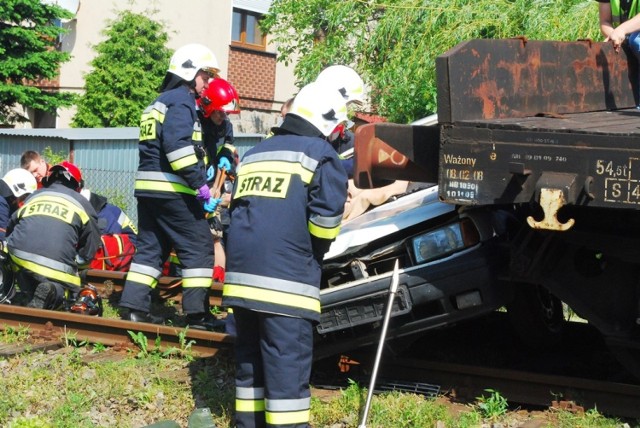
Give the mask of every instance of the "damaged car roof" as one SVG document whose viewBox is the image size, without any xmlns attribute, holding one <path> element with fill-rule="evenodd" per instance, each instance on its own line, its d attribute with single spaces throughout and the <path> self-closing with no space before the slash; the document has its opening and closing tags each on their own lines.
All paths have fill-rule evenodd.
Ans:
<svg viewBox="0 0 640 428">
<path fill-rule="evenodd" d="M 323 259 L 327 260 L 350 253 L 375 240 L 415 225 L 423 221 L 427 218 L 432 218 L 455 210 L 455 206 L 440 202 L 438 198 L 438 187 L 434 184 L 429 187 L 420 189 L 378 206 L 353 219 L 342 224 L 340 233 Z"/>
</svg>

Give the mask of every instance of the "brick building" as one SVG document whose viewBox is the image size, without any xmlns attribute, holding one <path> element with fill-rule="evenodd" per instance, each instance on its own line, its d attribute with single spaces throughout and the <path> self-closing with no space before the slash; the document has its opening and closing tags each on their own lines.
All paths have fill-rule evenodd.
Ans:
<svg viewBox="0 0 640 428">
<path fill-rule="evenodd" d="M 249 133 L 265 133 L 276 123 L 281 104 L 297 92 L 294 82 L 293 65 L 286 66 L 276 62 L 276 46 L 271 43 L 268 35 L 262 35 L 257 25 L 258 19 L 268 11 L 272 0 L 191 0 L 187 3 L 170 0 L 133 1 L 129 0 L 41 0 L 56 3 L 76 14 L 73 19 L 60 23 L 68 31 L 60 40 L 60 49 L 71 53 L 72 60 L 63 64 L 57 79 L 34 83 L 39 86 L 73 92 L 81 94 L 84 89 L 84 75 L 91 71 L 90 63 L 95 55 L 93 47 L 105 39 L 103 31 L 121 11 L 125 10 L 148 15 L 151 19 L 165 23 L 169 37 L 168 47 L 174 49 L 188 43 L 198 42 L 207 45 L 215 54 L 220 65 L 222 77 L 227 79 L 237 88 L 241 98 L 242 114 L 230 116 L 238 132 Z M 76 108 L 58 110 L 56 117 L 40 111 L 24 110 L 31 122 L 17 126 L 36 128 L 68 128 Z"/>
</svg>

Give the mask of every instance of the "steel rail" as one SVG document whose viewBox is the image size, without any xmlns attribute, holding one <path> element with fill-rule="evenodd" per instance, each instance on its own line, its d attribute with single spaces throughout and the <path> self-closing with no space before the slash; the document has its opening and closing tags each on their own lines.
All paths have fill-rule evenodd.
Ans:
<svg viewBox="0 0 640 428">
<path fill-rule="evenodd" d="M 68 337 L 72 337 L 76 340 L 102 344 L 106 346 L 122 346 L 134 348 L 136 346 L 129 332 L 142 333 L 148 338 L 148 351 L 154 351 L 157 339 L 160 350 L 183 349 L 190 343 L 189 350 L 196 357 L 211 357 L 222 351 L 231 349 L 233 342 L 233 338 L 226 334 L 201 330 L 126 321 L 99 317 L 95 317 L 66 312 L 45 310 L 0 304 L 0 329 L 28 327 L 33 335 L 50 340 L 63 340 Z"/>
<path fill-rule="evenodd" d="M 127 272 L 123 272 L 89 269 L 84 273 L 85 282 L 96 287 L 103 298 L 107 298 L 114 293 L 122 293 Z M 181 302 L 182 295 L 181 278 L 175 277 L 164 276 L 159 278 L 157 288 L 159 297 L 163 299 L 168 299 Z M 211 306 L 221 306 L 222 287 L 222 283 L 213 283 L 210 289 L 209 302 Z"/>
<path fill-rule="evenodd" d="M 388 363 L 383 367 L 381 375 L 387 379 L 402 380 L 417 382 L 426 382 L 439 385 L 441 391 L 449 391 L 455 398 L 472 400 L 486 394 L 486 389 L 496 390 L 510 402 L 531 405 L 548 407 L 555 401 L 573 401 L 586 408 L 596 408 L 601 413 L 613 415 L 619 417 L 640 418 L 640 385 L 535 373 L 506 369 L 489 368 L 458 364 L 428 361 L 411 358 L 401 358 Z"/>
</svg>

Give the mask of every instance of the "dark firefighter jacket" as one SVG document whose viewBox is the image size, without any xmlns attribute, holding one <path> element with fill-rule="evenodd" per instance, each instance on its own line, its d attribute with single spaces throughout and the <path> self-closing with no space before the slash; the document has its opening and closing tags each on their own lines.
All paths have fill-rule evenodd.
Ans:
<svg viewBox="0 0 640 428">
<path fill-rule="evenodd" d="M 343 134 L 339 136 L 336 140 L 331 143 L 333 148 L 335 149 L 338 154 L 344 168 L 349 178 L 353 178 L 354 162 L 353 153 L 347 156 L 344 155 L 350 151 L 348 150 L 354 149 L 355 138 L 354 133 L 346 129 Z"/>
<path fill-rule="evenodd" d="M 225 149 L 225 145 L 229 144 L 233 146 L 234 135 L 233 130 L 233 125 L 227 117 L 219 126 L 212 122 L 209 118 L 205 118 L 200 115 L 200 119 L 202 126 L 203 138 L 204 146 L 206 149 L 209 162 L 215 166 L 214 161 L 221 153 L 221 151 Z M 228 158 L 233 166 L 233 159 L 232 157 Z"/>
<path fill-rule="evenodd" d="M 12 215 L 7 230 L 9 252 L 12 260 L 17 266 L 39 274 L 62 283 L 80 286 L 80 279 L 77 275 L 78 267 L 77 258 L 90 263 L 100 243 L 100 234 L 97 224 L 97 215 L 87 200 L 77 192 L 55 181 L 49 187 L 40 189 L 29 196 L 24 205 Z"/>
<path fill-rule="evenodd" d="M 347 176 L 335 151 L 327 141 L 317 137 L 293 135 L 276 135 L 261 142 L 246 153 L 240 165 L 232 197 L 231 218 L 226 251 L 233 256 L 228 258 L 223 295 L 224 305 L 303 318 L 318 322 L 320 316 L 319 290 L 321 277 L 321 260 L 338 233 L 347 193 Z"/>
<path fill-rule="evenodd" d="M 13 193 L 9 187 L 4 181 L 0 180 L 0 240 L 5 240 L 6 229 L 10 218 L 15 209 L 15 204 L 11 202 L 15 200 Z"/>
<path fill-rule="evenodd" d="M 200 118 L 202 126 L 203 140 L 209 164 L 207 167 L 211 165 L 216 169 L 221 157 L 226 157 L 231 166 L 231 171 L 226 172 L 230 174 L 235 174 L 235 167 L 238 163 L 237 154 L 237 150 L 234 144 L 233 126 L 228 118 L 223 121 L 219 126 L 214 123 L 208 118 L 204 118 L 200 112 Z"/>
<path fill-rule="evenodd" d="M 144 110 L 141 118 L 139 144 L 139 165 L 135 183 L 134 196 L 162 198 L 179 198 L 183 194 L 195 196 L 196 192 L 205 182 L 204 159 L 205 155 L 202 145 L 202 133 L 196 111 L 195 96 L 183 85 L 162 93 L 153 103 Z"/>
<path fill-rule="evenodd" d="M 124 234 L 129 235 L 130 240 L 135 244 L 137 236 L 137 229 L 131 220 L 122 209 L 108 202 L 108 199 L 104 196 L 91 192 L 89 195 L 89 201 L 96 212 L 98 217 L 98 226 L 101 234 Z"/>
</svg>

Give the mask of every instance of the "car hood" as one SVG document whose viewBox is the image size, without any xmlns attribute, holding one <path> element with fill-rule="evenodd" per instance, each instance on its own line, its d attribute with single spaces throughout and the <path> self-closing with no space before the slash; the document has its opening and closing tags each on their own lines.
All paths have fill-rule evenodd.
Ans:
<svg viewBox="0 0 640 428">
<path fill-rule="evenodd" d="M 407 194 L 395 200 L 378 206 L 351 220 L 342 224 L 340 232 L 323 259 L 328 260 L 340 256 L 382 237 L 390 235 L 429 219 L 454 211 L 455 205 L 441 203 L 438 198 L 438 186 L 434 186 Z"/>
</svg>

